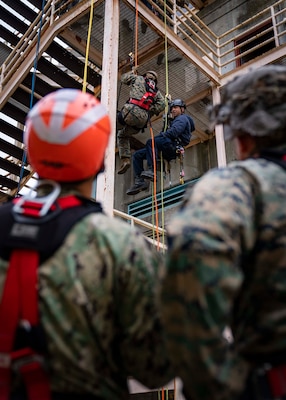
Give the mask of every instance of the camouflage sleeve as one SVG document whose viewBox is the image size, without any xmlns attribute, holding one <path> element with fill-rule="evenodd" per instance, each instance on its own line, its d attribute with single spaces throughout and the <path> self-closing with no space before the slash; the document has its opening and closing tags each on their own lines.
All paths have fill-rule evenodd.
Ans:
<svg viewBox="0 0 286 400">
<path fill-rule="evenodd" d="M 90 319 L 98 338 L 98 343 L 102 349 L 102 353 L 108 365 L 114 367 L 114 375 L 119 380 L 124 380 L 127 376 L 131 376 L 147 387 L 159 387 L 172 379 L 173 375 L 171 371 L 170 364 L 163 335 L 162 323 L 159 317 L 158 296 L 159 279 L 165 266 L 163 259 L 159 252 L 149 244 L 141 233 L 118 219 L 112 219 L 98 214 L 93 217 L 90 235 L 95 236 L 89 247 L 89 258 L 95 267 L 92 271 L 86 273 L 84 280 L 87 287 L 92 306 Z M 85 269 L 80 269 L 82 275 Z M 81 257 L 88 258 L 82 254 Z"/>
<path fill-rule="evenodd" d="M 154 102 L 152 106 L 150 108 L 150 113 L 151 117 L 154 115 L 159 115 L 165 108 L 165 99 L 163 95 L 162 95 L 160 91 L 158 91 L 154 100 Z"/>
<path fill-rule="evenodd" d="M 137 76 L 137 75 L 132 72 L 134 71 L 132 71 L 122 74 L 121 78 L 121 82 L 127 85 L 129 85 L 136 80 Z"/>
<path fill-rule="evenodd" d="M 125 366 L 128 375 L 136 379 L 149 388 L 158 388 L 170 381 L 174 376 L 171 370 L 168 356 L 162 330 L 162 324 L 158 314 L 158 308 L 159 270 L 164 267 L 162 255 L 153 248 L 151 249 L 146 240 L 139 234 L 134 234 L 126 243 L 128 253 L 124 262 L 121 267 L 120 279 L 122 279 L 121 286 L 118 290 L 120 307 L 120 324 L 123 333 L 120 338 L 120 346 L 122 361 Z"/>
<path fill-rule="evenodd" d="M 252 248 L 256 235 L 254 212 L 254 184 L 241 168 L 227 168 L 210 171 L 198 182 L 181 208 L 168 225 L 168 239 L 169 249 L 166 275 L 163 281 L 162 292 L 162 301 L 163 319 L 167 336 L 168 350 L 175 370 L 182 379 L 186 396 L 193 400 L 219 400 L 234 399 L 243 389 L 249 366 L 233 350 L 222 334 L 225 328 L 230 326 L 233 301 L 241 286 L 243 278 L 242 271 L 238 268 L 242 254 Z"/>
</svg>

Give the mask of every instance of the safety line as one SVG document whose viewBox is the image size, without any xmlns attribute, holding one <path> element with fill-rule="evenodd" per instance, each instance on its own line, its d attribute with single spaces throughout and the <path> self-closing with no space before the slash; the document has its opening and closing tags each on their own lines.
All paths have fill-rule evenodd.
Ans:
<svg viewBox="0 0 286 400">
<path fill-rule="evenodd" d="M 82 91 L 85 92 L 86 92 L 87 80 L 88 62 L 89 56 L 90 42 L 91 34 L 93 19 L 93 0 L 91 0 L 90 15 L 89 20 L 89 24 L 87 40 L 86 48 L 85 63 L 84 67 L 83 86 Z"/>
<path fill-rule="evenodd" d="M 164 171 L 163 166 L 164 168 L 164 162 L 162 154 L 162 151 L 161 153 L 160 159 L 161 175 L 161 206 L 162 214 L 161 212 L 162 218 L 162 242 L 163 246 L 165 243 L 165 238 L 164 227 L 165 223 L 164 208 L 164 177 L 163 175 Z M 163 254 L 165 251 L 165 247 L 164 245 L 163 247 Z"/>
<path fill-rule="evenodd" d="M 135 18 L 135 43 L 134 50 L 135 56 L 134 54 L 135 69 L 138 65 L 138 0 L 136 0 Z"/>
<path fill-rule="evenodd" d="M 153 192 L 153 197 L 155 208 L 155 221 L 156 229 L 157 245 L 158 250 L 159 248 L 159 244 L 160 240 L 159 235 L 159 229 L 158 206 L 157 195 L 157 191 L 156 164 L 156 157 L 155 146 L 154 135 L 152 125 L 150 120 L 149 122 L 150 126 L 150 130 L 152 147 L 153 167 L 154 177 L 153 188 L 154 194 Z"/>
<path fill-rule="evenodd" d="M 166 115 L 165 122 L 164 130 L 165 132 L 168 126 L 168 118 L 169 106 L 168 102 L 169 96 L 169 90 L 168 69 L 168 50 L 167 29 L 166 30 L 167 23 L 166 0 L 164 0 L 164 19 L 165 41 L 165 68 L 166 82 L 165 109 L 165 117 Z M 164 204 L 164 184 L 163 175 L 162 171 L 161 172 L 161 206 L 162 229 L 163 231 L 162 240 L 163 246 L 165 243 L 164 227 L 165 223 Z M 162 166 L 163 161 L 162 152 L 161 153 L 161 170 L 162 170 Z M 163 248 L 165 247 L 164 245 Z"/>
<path fill-rule="evenodd" d="M 167 25 L 166 0 L 164 0 L 164 19 L 165 41 L 165 60 L 166 82 L 165 108 L 166 121 L 165 121 L 164 132 L 167 128 L 168 108 L 169 90 L 168 85 L 169 87 L 168 72 L 168 48 L 167 31 L 166 27 Z M 157 196 L 156 168 L 157 168 L 156 163 L 157 163 L 156 156 L 154 137 L 153 130 L 152 131 L 151 120 L 150 123 L 150 128 L 152 143 L 153 170 L 154 176 L 154 194 L 153 194 L 155 206 L 155 215 L 157 235 L 157 243 L 159 243 L 159 234 L 158 230 L 159 226 L 158 207 Z M 164 231 L 164 184 L 162 171 L 161 172 L 161 205 L 162 225 L 163 233 Z M 162 242 L 164 245 L 165 239 L 164 232 L 162 238 Z M 161 157 L 162 160 L 162 154 Z"/>
<path fill-rule="evenodd" d="M 41 34 L 42 30 L 43 20 L 44 9 L 46 0 L 42 0 L 42 8 L 41 13 L 40 24 L 38 34 L 36 50 L 35 58 L 33 68 L 32 78 L 31 85 L 31 92 L 29 109 L 31 109 L 33 106 L 35 88 L 36 76 L 36 72 L 38 63 L 39 51 Z M 24 170 L 24 166 L 26 162 L 27 156 L 26 151 L 24 148 L 21 164 L 19 179 L 17 190 L 15 194 L 15 198 L 17 196 L 20 190 L 21 184 L 21 182 L 23 178 Z"/>
</svg>

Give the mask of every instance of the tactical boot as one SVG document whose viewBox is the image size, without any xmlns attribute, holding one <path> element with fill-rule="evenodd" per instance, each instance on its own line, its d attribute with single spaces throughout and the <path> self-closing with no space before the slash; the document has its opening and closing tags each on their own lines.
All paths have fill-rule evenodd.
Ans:
<svg viewBox="0 0 286 400">
<path fill-rule="evenodd" d="M 144 181 L 145 180 L 140 177 L 135 177 L 135 184 L 129 189 L 126 192 L 127 195 L 134 195 L 140 192 L 141 191 L 147 190 L 149 186 L 149 183 Z"/>
<path fill-rule="evenodd" d="M 154 172 L 151 170 L 146 170 L 148 171 L 143 171 L 141 174 L 141 178 L 146 179 L 153 182 L 154 180 Z"/>
<path fill-rule="evenodd" d="M 118 171 L 118 174 L 123 174 L 129 169 L 131 164 L 130 162 L 130 158 L 123 158 L 122 161 L 122 163 Z"/>
</svg>

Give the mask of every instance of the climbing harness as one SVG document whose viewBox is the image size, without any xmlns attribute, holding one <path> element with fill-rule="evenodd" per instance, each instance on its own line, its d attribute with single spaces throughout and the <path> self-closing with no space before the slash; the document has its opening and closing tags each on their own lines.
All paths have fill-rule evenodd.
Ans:
<svg viewBox="0 0 286 400">
<path fill-rule="evenodd" d="M 176 148 L 176 150 L 177 158 L 179 159 L 180 167 L 180 176 L 179 180 L 180 184 L 184 184 L 184 162 L 183 164 L 184 159 L 184 155 L 185 151 L 184 147 L 180 145 L 179 144 Z"/>
<path fill-rule="evenodd" d="M 165 179 L 167 179 L 166 178 L 168 174 L 169 180 L 169 187 L 173 186 L 172 185 L 171 172 L 171 161 L 175 159 L 175 163 L 178 158 L 179 162 L 179 182 L 180 184 L 184 184 L 184 175 L 185 177 L 184 168 L 184 156 L 185 150 L 183 146 L 181 145 L 177 145 L 176 148 L 176 157 L 171 160 L 167 160 L 162 157 L 162 151 L 160 154 L 160 160 L 162 165 L 161 169 Z"/>
<path fill-rule="evenodd" d="M 136 105 L 148 111 L 153 103 L 154 103 L 154 99 L 158 91 L 158 90 L 154 81 L 150 79 L 145 79 L 145 85 L 146 91 L 143 95 L 140 100 L 132 98 L 129 99 L 129 103 L 132 104 Z"/>
<path fill-rule="evenodd" d="M 8 400 L 10 396 L 12 377 L 15 373 L 21 377 L 26 389 L 29 400 L 51 400 L 49 377 L 45 362 L 45 358 L 47 351 L 38 311 L 38 285 L 37 281 L 39 265 L 53 254 L 61 245 L 72 226 L 87 214 L 95 212 L 102 212 L 102 208 L 98 203 L 73 195 L 58 198 L 60 191 L 60 186 L 52 181 L 39 181 L 38 190 L 51 187 L 52 191 L 46 196 L 31 197 L 27 196 L 20 197 L 0 207 L 0 215 L 2 227 L 0 234 L 0 257 L 9 261 L 0 307 L 0 400 Z"/>
</svg>

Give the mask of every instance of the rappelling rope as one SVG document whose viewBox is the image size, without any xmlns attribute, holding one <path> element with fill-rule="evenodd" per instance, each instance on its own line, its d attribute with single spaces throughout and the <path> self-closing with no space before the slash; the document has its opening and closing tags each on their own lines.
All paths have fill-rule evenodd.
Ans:
<svg viewBox="0 0 286 400">
<path fill-rule="evenodd" d="M 151 136 L 152 150 L 153 163 L 154 169 L 154 173 L 153 192 L 153 201 L 155 209 L 155 223 L 156 231 L 157 249 L 159 249 L 160 238 L 159 231 L 159 222 L 158 209 L 157 192 L 157 188 L 156 169 L 156 155 L 155 148 L 154 135 L 152 125 L 150 120 L 149 119 L 150 132 Z M 153 231 L 153 236 L 155 236 L 154 233 L 154 228 Z"/>
<path fill-rule="evenodd" d="M 36 50 L 35 58 L 33 68 L 31 87 L 31 92 L 29 109 L 31 109 L 33 106 L 35 88 L 36 76 L 36 72 L 38 63 L 39 53 L 41 35 L 43 22 L 43 17 L 45 5 L 46 0 L 42 0 L 42 8 L 41 13 L 40 24 L 38 34 Z M 23 178 L 24 170 L 24 166 L 26 162 L 27 156 L 26 151 L 24 148 L 21 164 L 19 179 L 17 190 L 15 194 L 15 196 L 17 196 L 20 190 L 21 186 L 21 181 Z"/>
<path fill-rule="evenodd" d="M 88 64 L 89 56 L 90 43 L 91 35 L 93 20 L 93 0 L 91 0 L 90 12 L 89 23 L 88 31 L 86 48 L 85 61 L 84 69 L 83 84 L 82 91 L 85 92 L 86 92 L 87 80 Z"/>
<path fill-rule="evenodd" d="M 165 98 L 165 119 L 164 130 L 165 132 L 168 126 L 169 103 L 169 90 L 168 67 L 168 48 L 167 31 L 166 27 L 167 25 L 166 0 L 164 0 L 164 19 L 165 41 L 165 67 L 166 83 L 166 87 L 165 89 L 166 93 Z M 165 239 L 164 228 L 165 224 L 164 205 L 164 190 L 163 167 L 164 159 L 163 161 L 162 151 L 161 153 L 160 159 L 161 169 L 161 204 L 162 226 L 162 241 L 163 245 L 165 244 Z M 164 250 L 165 246 L 163 246 L 163 248 Z"/>
<path fill-rule="evenodd" d="M 135 52 L 134 59 L 134 67 L 136 68 L 138 65 L 138 0 L 136 0 L 136 4 L 135 19 L 135 37 L 134 54 Z"/>
<path fill-rule="evenodd" d="M 133 35 L 131 50 L 128 55 L 129 64 L 132 70 L 135 72 L 137 68 L 138 64 L 138 0 L 136 0 L 136 8 L 135 15 L 133 23 L 133 31 L 135 31 L 135 35 Z M 119 105 L 120 96 L 121 94 L 122 84 L 121 79 L 120 81 L 117 98 L 117 104 L 116 108 L 118 111 Z M 125 70 L 126 66 L 122 68 Z"/>
</svg>

